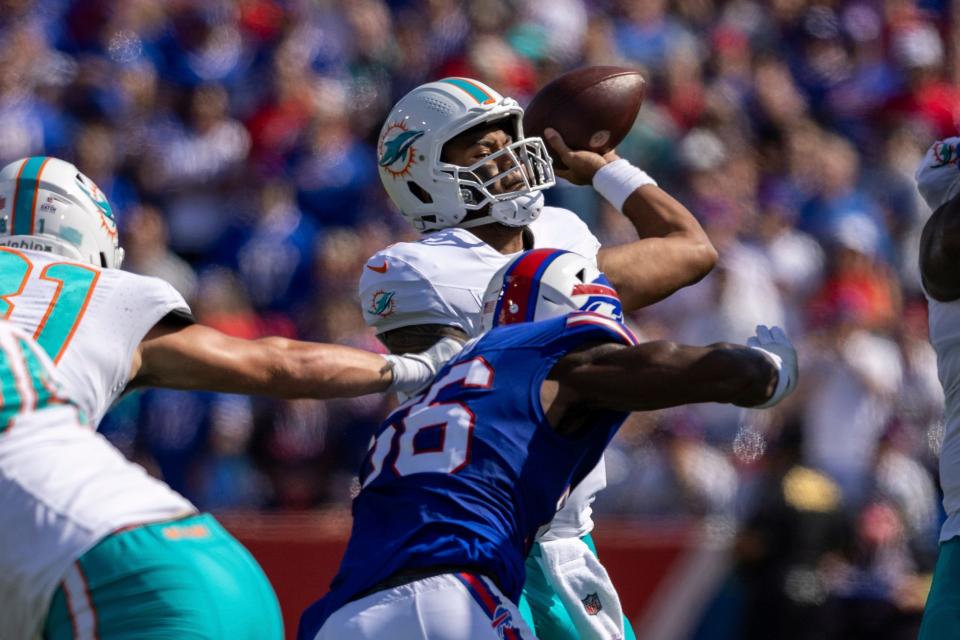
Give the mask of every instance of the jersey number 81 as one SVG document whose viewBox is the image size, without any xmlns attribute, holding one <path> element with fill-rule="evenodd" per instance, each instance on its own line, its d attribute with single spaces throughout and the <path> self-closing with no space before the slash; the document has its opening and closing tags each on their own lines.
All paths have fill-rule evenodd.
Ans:
<svg viewBox="0 0 960 640">
<path fill-rule="evenodd" d="M 54 262 L 46 265 L 38 275 L 39 280 L 55 283 L 56 288 L 42 318 L 34 329 L 33 337 L 56 364 L 68 345 L 85 311 L 100 274 L 97 268 L 69 262 Z M 0 249 L 0 318 L 9 319 L 15 308 L 14 299 L 23 293 L 34 270 L 34 265 L 24 254 L 10 249 Z"/>
</svg>

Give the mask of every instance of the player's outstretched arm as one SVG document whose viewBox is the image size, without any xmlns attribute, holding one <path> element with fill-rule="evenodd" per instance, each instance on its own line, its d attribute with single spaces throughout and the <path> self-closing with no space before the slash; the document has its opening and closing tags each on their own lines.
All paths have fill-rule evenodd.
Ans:
<svg viewBox="0 0 960 640">
<path fill-rule="evenodd" d="M 923 228 L 920 245 L 920 266 L 924 287 L 929 295 L 936 300 L 946 302 L 960 299 L 960 242 L 960 195 L 941 206 L 932 214 Z"/>
<path fill-rule="evenodd" d="M 556 171 L 558 175 L 577 184 L 592 184 L 631 221 L 641 239 L 630 243 L 601 249 L 598 254 L 598 264 L 617 290 L 627 311 L 637 309 L 667 297 L 675 291 L 701 280 L 715 265 L 719 255 L 697 220 L 689 210 L 650 180 L 637 182 L 633 174 L 639 171 L 611 151 L 603 156 L 592 152 L 571 150 L 555 130 L 547 129 L 544 136 L 568 169 Z M 597 180 L 597 173 L 604 168 L 603 180 Z"/>
<path fill-rule="evenodd" d="M 606 344 L 568 355 L 555 366 L 549 377 L 559 383 L 558 397 L 567 405 L 629 411 L 651 410 L 702 402 L 722 402 L 747 407 L 763 408 L 774 405 L 793 390 L 797 380 L 796 355 L 792 345 L 779 328 L 768 329 L 762 326 L 746 346 L 719 342 L 705 347 L 688 346 L 666 341 L 650 342 L 631 347 Z"/>
<path fill-rule="evenodd" d="M 276 337 L 248 340 L 230 337 L 212 328 L 200 325 L 173 328 L 158 324 L 139 345 L 131 370 L 131 385 L 263 395 L 288 398 L 317 398 L 350 397 L 389 390 L 412 391 L 428 382 L 442 363 L 458 351 L 460 347 L 444 342 L 426 354 L 388 359 L 377 354 L 345 346 L 305 342 Z"/>
</svg>

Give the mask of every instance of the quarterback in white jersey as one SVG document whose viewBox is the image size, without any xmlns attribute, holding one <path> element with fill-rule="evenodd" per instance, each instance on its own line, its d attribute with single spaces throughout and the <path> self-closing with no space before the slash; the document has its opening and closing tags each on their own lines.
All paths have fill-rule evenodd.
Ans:
<svg viewBox="0 0 960 640">
<path fill-rule="evenodd" d="M 274 591 L 253 558 L 208 515 L 198 514 L 192 504 L 124 459 L 107 441 L 92 432 L 115 399 L 127 388 L 142 385 L 293 397 L 341 397 L 390 390 L 413 391 L 431 380 L 437 365 L 459 349 L 449 341 L 427 354 L 385 357 L 358 349 L 273 338 L 245 341 L 193 323 L 187 303 L 167 282 L 118 270 L 123 256 L 110 206 L 96 185 L 69 163 L 55 158 L 36 157 L 17 160 L 0 171 L 0 314 L 36 342 L 30 349 L 20 346 L 27 364 L 12 362 L 8 351 L 0 367 L 12 367 L 15 376 L 3 377 L 0 403 L 23 398 L 23 412 L 39 407 L 41 397 L 52 407 L 31 420 L 49 428 L 20 428 L 27 418 L 5 419 L 0 429 L 0 511 L 4 524 L 0 539 L 0 638 L 65 638 L 186 637 L 272 639 L 282 637 L 282 624 Z M 48 386 L 44 366 L 56 368 L 59 387 Z M 197 600 L 212 602 L 210 607 L 196 608 Z"/>
<path fill-rule="evenodd" d="M 939 378 L 944 390 L 946 427 L 940 454 L 939 469 L 946 519 L 941 529 L 939 554 L 919 636 L 920 640 L 940 640 L 960 637 L 960 136 L 935 143 L 927 153 L 917 173 L 919 191 L 933 211 L 922 232 L 920 251 L 920 268 L 929 309 L 929 338 L 936 352 Z"/>
<path fill-rule="evenodd" d="M 641 240 L 604 250 L 583 222 L 569 210 L 544 206 L 542 191 L 555 184 L 553 164 L 542 139 L 523 135 L 522 110 L 517 102 L 470 78 L 448 78 L 415 88 L 395 105 L 381 130 L 378 148 L 380 178 L 393 202 L 416 229 L 430 233 L 417 242 L 395 244 L 375 254 L 366 262 L 360 282 L 360 297 L 366 321 L 393 353 L 420 351 L 443 337 L 472 338 L 480 333 L 483 291 L 496 271 L 524 249 L 555 248 L 576 252 L 594 261 L 609 277 L 628 311 L 650 304 L 703 277 L 717 260 L 715 250 L 692 214 L 644 173 L 612 152 L 605 155 L 569 149 L 555 130 L 546 130 L 547 139 L 566 168 L 556 174 L 576 184 L 589 184 L 628 217 Z M 556 569 L 558 557 L 589 551 L 593 495 L 606 485 L 602 463 L 575 488 L 527 563 L 528 580 L 520 606 L 529 624 L 546 640 L 579 637 L 572 617 L 589 617 L 580 600 L 595 592 L 617 599 L 605 571 L 573 576 Z M 577 599 L 563 595 L 583 591 Z M 612 610 L 619 602 L 606 602 Z M 628 624 L 625 637 L 633 637 Z"/>
</svg>

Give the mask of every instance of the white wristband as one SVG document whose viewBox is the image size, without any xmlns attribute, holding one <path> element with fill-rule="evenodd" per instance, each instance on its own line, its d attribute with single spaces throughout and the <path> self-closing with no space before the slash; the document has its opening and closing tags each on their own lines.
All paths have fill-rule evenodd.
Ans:
<svg viewBox="0 0 960 640">
<path fill-rule="evenodd" d="M 453 337 L 444 337 L 428 349 L 422 352 L 403 355 L 383 355 L 393 373 L 393 380 L 388 389 L 399 394 L 407 394 L 412 395 L 422 389 L 431 382 L 438 370 L 449 360 L 456 356 L 463 348 L 463 343 Z"/>
<path fill-rule="evenodd" d="M 592 181 L 595 190 L 611 203 L 618 211 L 622 211 L 623 205 L 627 199 L 637 188 L 647 185 L 657 185 L 656 181 L 642 170 L 634 166 L 627 160 L 621 158 L 602 167 L 595 174 Z"/>
<path fill-rule="evenodd" d="M 388 390 L 400 393 L 412 393 L 421 388 L 431 381 L 436 370 L 418 357 L 390 355 L 383 355 L 393 373 L 393 379 Z"/>
<path fill-rule="evenodd" d="M 762 409 L 771 407 L 779 403 L 782 398 L 787 394 L 790 381 L 789 377 L 783 366 L 783 360 L 779 355 L 761 347 L 751 346 L 750 348 L 761 352 L 776 368 L 778 375 L 778 379 L 777 384 L 771 397 L 761 404 L 750 407 L 754 409 Z M 788 390 L 792 390 L 791 386 Z"/>
</svg>

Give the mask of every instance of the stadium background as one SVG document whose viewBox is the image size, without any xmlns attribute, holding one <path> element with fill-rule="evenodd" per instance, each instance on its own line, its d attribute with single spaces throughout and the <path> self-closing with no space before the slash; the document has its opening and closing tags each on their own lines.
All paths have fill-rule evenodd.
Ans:
<svg viewBox="0 0 960 640">
<path fill-rule="evenodd" d="M 380 349 L 361 319 L 355 286 L 365 258 L 391 242 L 414 237 L 379 187 L 374 148 L 379 127 L 392 102 L 424 80 L 453 75 L 475 77 L 526 104 L 539 87 L 566 69 L 596 63 L 642 68 L 651 89 L 636 125 L 619 150 L 695 212 L 721 253 L 720 265 L 705 281 L 632 317 L 642 336 L 698 343 L 745 340 L 756 322 L 784 325 L 799 346 L 803 376 L 793 399 L 769 415 L 708 406 L 635 416 L 607 455 L 610 487 L 597 500 L 597 541 L 641 638 L 912 638 L 928 585 L 941 515 L 935 459 L 942 436 L 942 402 L 916 265 L 918 233 L 929 212 L 915 191 L 912 172 L 932 140 L 957 133 L 960 113 L 960 2 L 898 0 L 349 0 L 115 0 L 2 0 L 0 4 L 0 163 L 36 153 L 70 158 L 106 192 L 117 212 L 130 270 L 166 278 L 188 298 L 199 320 L 237 336 L 283 335 Z M 152 391 L 129 394 L 109 415 L 102 428 L 116 445 L 203 508 L 217 512 L 261 559 L 278 587 L 292 631 L 298 607 L 324 591 L 346 534 L 358 462 L 390 401 L 374 396 L 348 401 L 274 401 L 230 395 Z M 588 189 L 566 185 L 549 191 L 548 201 L 578 212 L 606 244 L 633 238 L 631 226 Z"/>
</svg>

